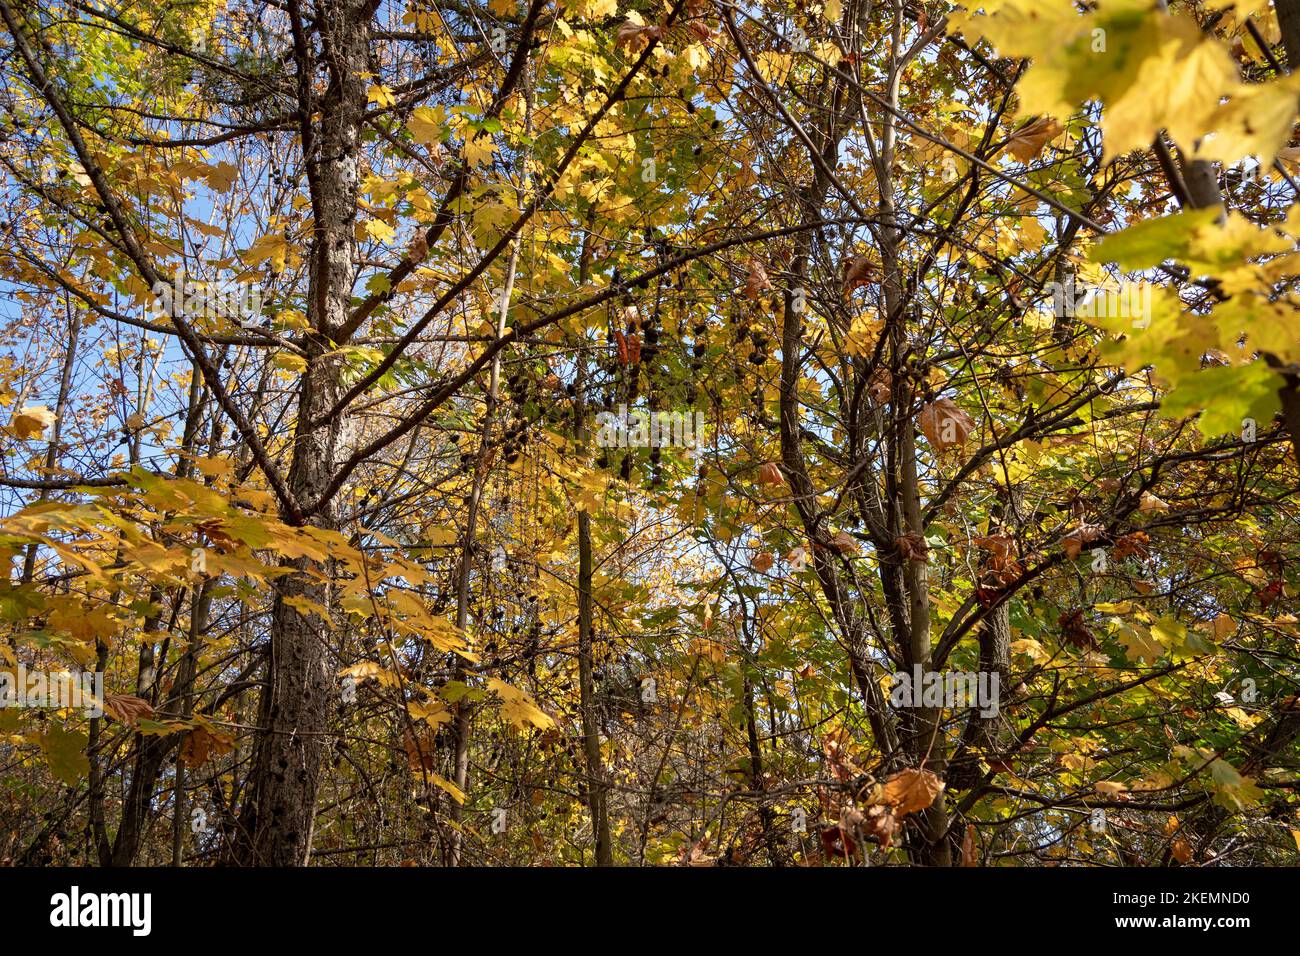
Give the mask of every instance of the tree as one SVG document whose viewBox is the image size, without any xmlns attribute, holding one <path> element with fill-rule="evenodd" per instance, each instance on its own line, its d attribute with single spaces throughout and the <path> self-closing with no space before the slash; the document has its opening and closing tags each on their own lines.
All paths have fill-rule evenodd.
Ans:
<svg viewBox="0 0 1300 956">
<path fill-rule="evenodd" d="M 969 9 L 899 0 L 729 6 L 698 0 L 492 0 L 488 3 L 29 4 L 0 0 L 6 292 L 0 398 L 9 408 L 0 532 L 12 569 L 0 592 L 4 660 L 33 673 L 103 674 L 102 709 L 47 705 L 0 711 L 4 782 L 23 797 L 3 813 L 10 860 L 304 865 L 316 862 L 755 864 L 1284 863 L 1296 854 L 1297 623 L 1294 618 L 1300 330 L 1294 317 L 1296 49 L 1292 4 L 1215 7 L 1185 2 L 1012 0 Z"/>
</svg>

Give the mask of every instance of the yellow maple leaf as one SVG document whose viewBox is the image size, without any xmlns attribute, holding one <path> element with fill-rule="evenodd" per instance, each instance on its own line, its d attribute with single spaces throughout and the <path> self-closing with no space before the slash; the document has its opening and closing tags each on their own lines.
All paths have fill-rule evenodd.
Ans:
<svg viewBox="0 0 1300 956">
<path fill-rule="evenodd" d="M 6 429 L 9 433 L 22 440 L 40 436 L 46 427 L 52 426 L 56 419 L 55 414 L 45 406 L 29 406 L 21 409 L 11 420 Z"/>
</svg>

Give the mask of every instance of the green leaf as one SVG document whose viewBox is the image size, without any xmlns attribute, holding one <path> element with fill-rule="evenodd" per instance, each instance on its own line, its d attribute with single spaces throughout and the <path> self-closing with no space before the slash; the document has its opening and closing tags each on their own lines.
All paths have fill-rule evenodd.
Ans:
<svg viewBox="0 0 1300 956">
<path fill-rule="evenodd" d="M 1088 258 L 1095 262 L 1113 262 L 1125 269 L 1141 269 L 1154 267 L 1167 259 L 1178 259 L 1186 253 L 1198 228 L 1214 222 L 1219 213 L 1219 209 L 1211 208 L 1186 212 L 1141 222 L 1108 236 L 1093 247 Z"/>
</svg>

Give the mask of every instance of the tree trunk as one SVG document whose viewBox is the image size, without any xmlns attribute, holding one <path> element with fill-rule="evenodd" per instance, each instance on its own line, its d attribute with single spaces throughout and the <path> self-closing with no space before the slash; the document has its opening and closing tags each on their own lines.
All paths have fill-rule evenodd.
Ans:
<svg viewBox="0 0 1300 956">
<path fill-rule="evenodd" d="M 356 248 L 354 225 L 357 209 L 360 126 L 365 107 L 370 6 L 355 1 L 322 2 L 315 8 L 315 21 L 330 82 L 319 103 L 310 89 L 316 61 L 295 5 L 291 4 L 298 75 L 301 130 L 316 229 L 311 241 L 308 298 L 307 366 L 302 375 L 288 484 L 294 499 L 309 511 L 334 476 L 339 418 L 324 419 L 339 397 L 340 366 L 332 355 L 332 333 L 346 322 L 351 304 Z M 260 707 L 259 732 L 248 793 L 232 855 L 242 865 L 305 866 L 310 856 L 321 765 L 327 745 L 324 733 L 333 683 L 326 664 L 330 625 L 289 605 L 288 601 L 304 598 L 330 608 L 332 586 L 310 575 L 311 571 L 329 572 L 305 558 L 286 561 L 283 566 L 295 571 L 281 579 L 272 611 L 268 672 Z M 322 529 L 333 526 L 333 508 L 329 505 L 311 513 L 311 522 Z"/>
</svg>

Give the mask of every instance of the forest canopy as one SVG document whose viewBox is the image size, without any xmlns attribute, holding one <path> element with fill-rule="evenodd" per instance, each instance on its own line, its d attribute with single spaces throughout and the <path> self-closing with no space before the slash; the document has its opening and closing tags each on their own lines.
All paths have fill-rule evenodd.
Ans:
<svg viewBox="0 0 1300 956">
<path fill-rule="evenodd" d="M 21 865 L 1270 866 L 1300 861 L 1300 468 L 1300 135 L 1300 0 L 811 0 L 0 0 L 0 604 L 0 862 Z"/>
</svg>

